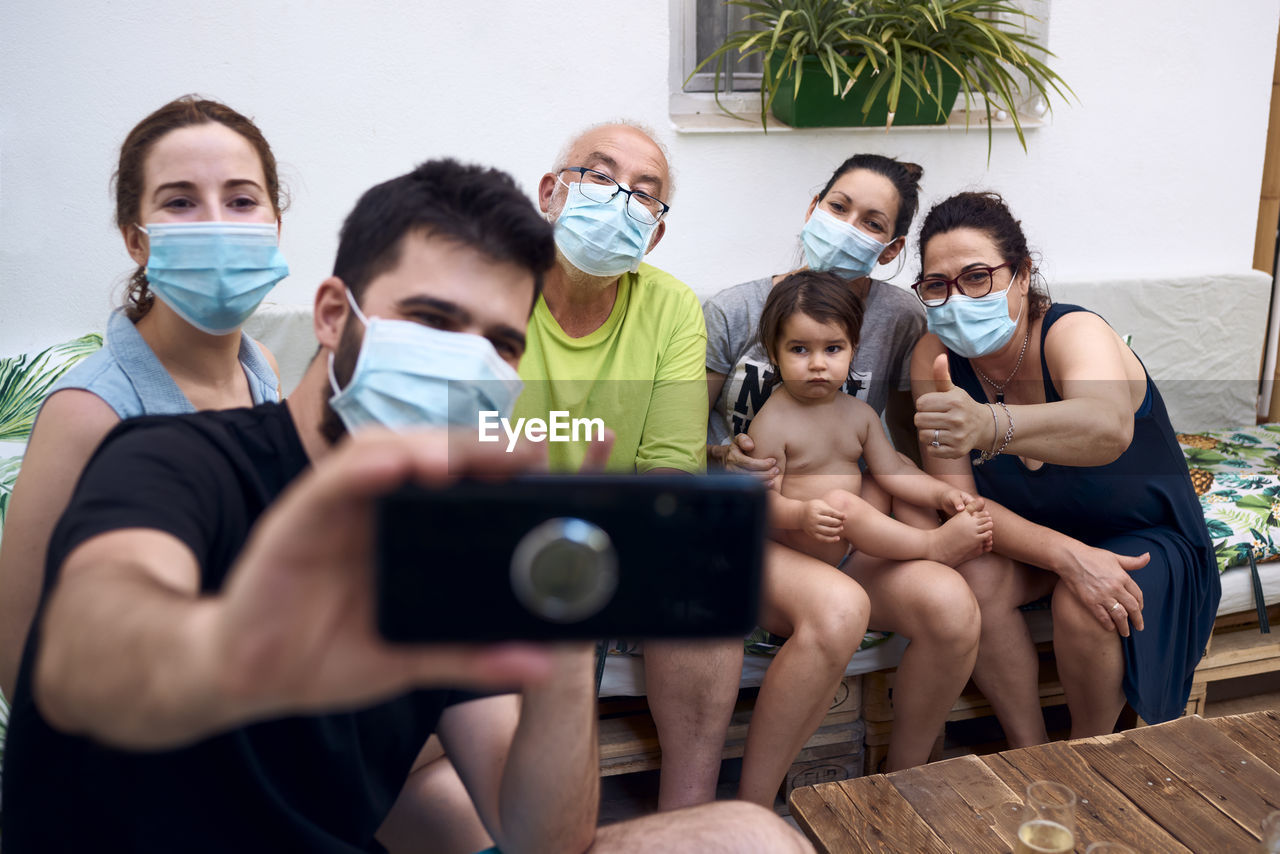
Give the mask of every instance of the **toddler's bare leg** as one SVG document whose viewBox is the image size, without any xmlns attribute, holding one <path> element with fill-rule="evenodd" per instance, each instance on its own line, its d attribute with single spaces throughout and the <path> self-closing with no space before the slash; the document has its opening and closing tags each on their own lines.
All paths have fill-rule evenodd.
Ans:
<svg viewBox="0 0 1280 854">
<path fill-rule="evenodd" d="M 930 557 L 952 541 L 952 537 L 940 538 L 936 530 L 925 530 L 905 524 L 882 513 L 865 500 L 844 490 L 834 490 L 823 496 L 823 500 L 845 514 L 843 537 L 859 551 L 876 557 L 905 560 Z M 976 531 L 973 539 L 979 540 Z"/>
<path fill-rule="evenodd" d="M 938 512 L 931 508 L 919 506 L 891 496 L 876 480 L 874 476 L 868 473 L 863 476 L 863 487 L 860 494 L 863 498 L 886 514 L 890 514 L 896 519 L 913 527 L 924 529 L 932 529 L 939 526 Z M 906 455 L 899 453 L 899 457 L 914 464 Z"/>
<path fill-rule="evenodd" d="M 789 638 L 769 666 L 756 703 L 746 741 L 739 795 L 742 799 L 771 807 L 789 766 L 829 709 L 835 687 L 865 634 L 870 606 L 865 592 L 856 582 L 827 563 L 776 543 L 767 543 L 760 626 Z"/>
</svg>

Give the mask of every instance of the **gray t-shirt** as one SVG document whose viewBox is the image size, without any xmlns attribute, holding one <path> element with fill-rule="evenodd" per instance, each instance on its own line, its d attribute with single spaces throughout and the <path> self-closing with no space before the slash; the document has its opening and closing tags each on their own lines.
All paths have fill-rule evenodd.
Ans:
<svg viewBox="0 0 1280 854">
<path fill-rule="evenodd" d="M 727 444 L 735 434 L 744 432 L 769 395 L 765 383 L 773 375 L 767 355 L 758 339 L 759 320 L 772 284 L 772 276 L 729 287 L 710 297 L 703 306 L 707 330 L 706 368 L 727 377 L 708 421 L 708 443 Z M 883 414 L 890 388 L 904 390 L 910 388 L 910 356 L 915 345 L 926 329 L 924 308 L 910 292 L 885 282 L 871 280 L 859 342 L 844 391 L 871 405 L 878 413 Z"/>
</svg>

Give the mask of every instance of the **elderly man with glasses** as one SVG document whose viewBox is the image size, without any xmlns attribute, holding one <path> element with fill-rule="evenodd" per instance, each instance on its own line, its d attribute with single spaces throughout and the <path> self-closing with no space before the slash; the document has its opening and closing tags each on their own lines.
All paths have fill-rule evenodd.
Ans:
<svg viewBox="0 0 1280 854">
<path fill-rule="evenodd" d="M 666 153 L 647 131 L 630 124 L 607 124 L 588 129 L 571 140 L 539 185 L 538 205 L 554 224 L 558 264 L 549 272 L 529 323 L 527 348 L 519 369 L 526 386 L 515 415 L 548 420 L 552 411 L 567 411 L 575 418 L 599 418 L 615 436 L 608 469 L 639 474 L 704 471 L 706 418 L 705 329 L 699 301 L 688 285 L 641 261 L 664 237 L 673 189 Z M 723 743 L 737 689 L 741 646 L 735 659 L 734 641 L 645 644 L 646 689 L 663 753 L 659 807 L 668 810 L 713 799 Z M 552 468 L 575 471 L 581 464 L 586 444 L 551 442 L 547 446 Z"/>
</svg>

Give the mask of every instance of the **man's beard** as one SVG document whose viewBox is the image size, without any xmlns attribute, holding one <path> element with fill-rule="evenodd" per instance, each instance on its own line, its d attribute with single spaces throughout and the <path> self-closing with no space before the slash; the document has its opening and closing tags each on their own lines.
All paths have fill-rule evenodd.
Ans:
<svg viewBox="0 0 1280 854">
<path fill-rule="evenodd" d="M 333 356 L 333 373 L 340 389 L 345 389 L 349 383 L 354 372 L 363 339 L 355 333 L 359 322 L 352 322 L 353 314 L 349 313 L 336 350 Z M 323 438 L 332 446 L 347 435 L 348 431 L 344 423 L 329 403 L 329 397 L 322 399 L 322 409 L 319 429 Z"/>
</svg>

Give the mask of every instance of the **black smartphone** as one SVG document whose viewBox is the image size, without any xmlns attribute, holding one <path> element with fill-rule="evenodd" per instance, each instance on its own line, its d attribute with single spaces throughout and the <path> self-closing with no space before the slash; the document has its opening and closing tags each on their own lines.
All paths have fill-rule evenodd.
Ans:
<svg viewBox="0 0 1280 854">
<path fill-rule="evenodd" d="M 424 642 L 630 638 L 734 637 L 750 630 L 757 620 L 766 513 L 765 487 L 746 475 L 718 474 L 702 476 L 619 475 L 531 476 L 499 481 L 464 480 L 439 489 L 408 485 L 378 501 L 376 542 L 378 626 L 385 638 L 399 642 Z"/>
</svg>

